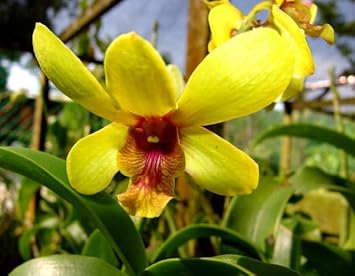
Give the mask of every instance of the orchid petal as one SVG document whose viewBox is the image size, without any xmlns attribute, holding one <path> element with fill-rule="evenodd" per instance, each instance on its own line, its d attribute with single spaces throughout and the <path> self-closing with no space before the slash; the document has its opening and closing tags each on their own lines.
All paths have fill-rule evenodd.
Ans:
<svg viewBox="0 0 355 276">
<path fill-rule="evenodd" d="M 208 17 L 211 33 L 213 44 L 210 45 L 210 48 L 219 46 L 223 43 L 229 40 L 232 36 L 236 34 L 239 29 L 243 19 L 243 15 L 241 11 L 228 2 L 226 2 L 215 7 L 211 9 Z"/>
<path fill-rule="evenodd" d="M 80 104 L 90 111 L 104 118 L 111 120 L 115 120 L 120 117 L 122 112 L 113 106 L 112 102 L 109 96 L 97 80 L 82 63 L 69 48 L 45 26 L 37 22 L 33 35 L 33 41 L 34 53 L 41 68 L 44 73 L 54 84 L 58 89 L 73 100 Z"/>
<path fill-rule="evenodd" d="M 180 70 L 177 65 L 172 64 L 170 64 L 166 67 L 173 80 L 173 82 L 175 89 L 174 89 L 176 92 L 176 99 L 178 99 L 181 95 L 185 86 L 185 83 L 182 75 Z"/>
<path fill-rule="evenodd" d="M 67 159 L 67 172 L 70 184 L 77 191 L 84 194 L 93 194 L 102 190 L 108 186 L 113 177 L 119 170 L 117 163 L 117 154 L 118 152 L 125 142 L 127 136 L 128 128 L 125 126 L 119 124 L 113 123 L 96 132 L 85 137 L 78 141 L 73 147 L 69 153 Z"/>
<path fill-rule="evenodd" d="M 304 31 L 300 28 L 298 26 L 294 20 L 275 5 L 273 5 L 272 10 L 273 22 L 280 31 L 282 37 L 286 40 L 288 44 L 292 49 L 293 55 L 295 56 L 294 71 L 294 76 L 299 77 L 304 77 L 313 74 L 314 70 L 314 63 L 311 52 L 307 43 Z"/>
<path fill-rule="evenodd" d="M 215 134 L 202 127 L 181 128 L 181 144 L 183 148 L 185 156 L 185 170 L 197 184 L 206 189 L 217 194 L 231 196 L 250 193 L 257 187 L 259 174 L 258 169 L 258 165 L 245 153 Z"/>
<path fill-rule="evenodd" d="M 311 15 L 310 22 L 308 23 L 313 24 L 316 18 L 318 12 L 318 8 L 316 4 L 312 3 L 310 9 L 310 13 Z"/>
<path fill-rule="evenodd" d="M 117 195 L 118 200 L 129 214 L 134 216 L 141 217 L 152 218 L 159 217 L 162 213 L 169 201 L 174 198 L 173 194 L 171 195 L 161 192 L 155 189 L 143 187 L 138 184 L 133 184 L 131 180 L 127 192 Z"/>
<path fill-rule="evenodd" d="M 111 95 L 119 104 L 123 110 L 128 111 L 141 116 L 161 116 L 168 112 L 175 107 L 175 94 L 173 81 L 167 70 L 163 60 L 151 44 L 135 33 L 129 33 L 120 36 L 111 43 L 106 52 L 104 63 L 105 66 L 106 80 L 108 91 Z"/>
<path fill-rule="evenodd" d="M 170 116 L 176 123 L 184 126 L 213 124 L 253 113 L 270 104 L 285 90 L 292 77 L 294 58 L 286 43 L 275 30 L 267 28 L 260 28 L 239 34 L 211 52 L 194 71 L 186 85 L 185 90 L 178 102 L 178 110 Z"/>
<path fill-rule="evenodd" d="M 305 29 L 306 34 L 311 36 L 312 37 L 320 37 L 325 40 L 328 44 L 333 44 L 334 42 L 334 30 L 331 25 L 327 24 L 323 24 L 325 25 L 308 25 Z"/>
<path fill-rule="evenodd" d="M 229 0 L 204 0 L 205 3 L 208 9 L 211 9 L 219 5 L 223 4 L 230 3 Z"/>
<path fill-rule="evenodd" d="M 304 84 L 305 78 L 303 77 L 293 77 L 284 93 L 282 94 L 278 100 L 285 101 L 292 98 L 304 90 Z"/>
</svg>

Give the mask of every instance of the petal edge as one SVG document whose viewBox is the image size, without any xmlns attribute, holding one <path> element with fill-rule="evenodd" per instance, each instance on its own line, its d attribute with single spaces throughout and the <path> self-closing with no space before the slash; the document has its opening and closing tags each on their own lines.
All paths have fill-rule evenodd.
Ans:
<svg viewBox="0 0 355 276">
<path fill-rule="evenodd" d="M 182 134 L 181 143 L 184 150 L 186 163 L 185 171 L 189 174 L 196 183 L 208 190 L 217 194 L 231 196 L 251 193 L 258 185 L 259 173 L 258 164 L 245 153 L 232 145 L 222 138 L 202 127 L 191 127 L 182 129 Z"/>
<path fill-rule="evenodd" d="M 117 153 L 123 145 L 127 136 L 128 128 L 125 126 L 113 123 L 96 132 L 89 135 L 83 138 L 76 143 L 70 151 L 67 158 L 67 172 L 69 181 L 72 187 L 79 192 L 85 194 L 93 194 L 102 190 L 108 186 L 113 177 L 119 170 L 117 162 Z"/>
</svg>

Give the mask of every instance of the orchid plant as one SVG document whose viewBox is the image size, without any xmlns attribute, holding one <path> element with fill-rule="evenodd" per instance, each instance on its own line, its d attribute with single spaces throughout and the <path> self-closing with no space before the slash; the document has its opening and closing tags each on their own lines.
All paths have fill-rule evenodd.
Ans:
<svg viewBox="0 0 355 276">
<path fill-rule="evenodd" d="M 259 2 L 248 14 L 244 14 L 228 0 L 204 0 L 209 10 L 208 18 L 211 35 L 206 56 L 185 83 L 177 67 L 164 61 L 160 54 L 150 42 L 135 32 L 121 34 L 107 47 L 103 60 L 104 80 L 98 79 L 74 53 L 45 25 L 37 22 L 33 34 L 34 55 L 42 71 L 57 89 L 87 110 L 108 121 L 107 125 L 77 141 L 63 160 L 46 153 L 22 148 L 0 147 L 0 166 L 28 177 L 46 186 L 74 206 L 73 213 L 65 224 L 71 219 L 86 220 L 83 227 L 88 234 L 84 248 L 73 255 L 61 255 L 35 259 L 21 265 L 11 273 L 16 276 L 34 272 L 39 274 L 60 271 L 66 275 L 167 275 L 171 273 L 182 275 L 282 275 L 298 275 L 309 268 L 307 264 L 300 268 L 307 252 L 307 241 L 302 254 L 300 237 L 313 227 L 297 217 L 280 222 L 287 203 L 293 194 L 299 194 L 317 185 L 337 190 L 327 177 L 317 175 L 317 183 L 310 187 L 283 184 L 278 176 L 264 177 L 259 171 L 259 165 L 246 153 L 207 128 L 211 125 L 250 115 L 280 100 L 288 100 L 303 90 L 304 79 L 315 71 L 314 60 L 305 36 L 320 37 L 330 44 L 334 42 L 334 32 L 330 24 L 314 25 L 317 8 L 311 1 L 291 0 L 272 0 Z M 175 185 L 177 179 L 184 176 L 202 188 L 219 195 L 234 197 L 226 204 L 224 214 L 219 219 L 222 225 L 194 224 L 178 230 L 173 224 L 168 203 L 176 198 Z M 216 256 L 197 258 L 169 258 L 178 255 L 192 257 L 181 246 L 190 239 L 218 236 L 218 241 L 210 240 Z M 157 246 L 143 237 L 144 227 L 159 222 L 159 231 L 164 233 L 165 220 L 170 234 L 160 233 L 163 241 Z M 106 191 L 118 173 L 130 180 L 126 191 L 112 195 Z M 332 249 L 340 272 L 347 270 L 347 255 Z M 355 156 L 352 140 L 345 140 L 346 144 L 338 146 Z M 340 190 L 353 200 L 354 190 L 342 186 Z M 350 233 L 347 246 L 354 246 L 355 236 Z M 261 11 L 267 11 L 267 16 L 261 21 L 258 16 Z M 19 244 L 24 252 L 26 240 L 22 239 Z M 308 171 L 294 178 L 308 177 Z M 328 137 L 340 137 L 331 132 Z M 27 240 L 36 229 L 26 236 Z M 309 249 L 317 245 L 311 243 Z"/>
</svg>

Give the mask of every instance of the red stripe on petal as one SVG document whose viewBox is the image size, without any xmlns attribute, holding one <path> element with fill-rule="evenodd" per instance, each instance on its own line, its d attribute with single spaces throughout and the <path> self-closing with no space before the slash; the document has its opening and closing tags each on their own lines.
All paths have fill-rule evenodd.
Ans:
<svg viewBox="0 0 355 276">
<path fill-rule="evenodd" d="M 136 129 L 132 129 L 125 145 L 118 154 L 118 162 L 121 172 L 125 175 L 131 177 L 128 189 L 125 193 L 118 195 L 118 199 L 129 214 L 144 217 L 156 217 L 160 215 L 168 202 L 174 197 L 175 183 L 175 177 L 184 171 L 185 164 L 185 160 L 183 151 L 179 143 L 176 129 L 167 128 L 164 126 L 166 130 L 175 131 L 169 135 L 165 132 L 159 137 L 160 133 L 156 134 L 149 131 L 145 131 L 151 136 L 156 135 L 161 143 L 157 142 L 153 139 L 153 145 L 149 145 L 148 135 L 144 141 L 145 135 L 138 134 Z M 169 141 L 159 138 L 172 137 Z"/>
</svg>

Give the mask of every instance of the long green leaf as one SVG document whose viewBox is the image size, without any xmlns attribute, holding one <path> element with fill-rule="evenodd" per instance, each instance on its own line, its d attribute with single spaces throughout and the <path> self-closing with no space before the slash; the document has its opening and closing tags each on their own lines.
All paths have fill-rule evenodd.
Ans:
<svg viewBox="0 0 355 276">
<path fill-rule="evenodd" d="M 195 225 L 189 226 L 177 232 L 173 235 L 168 238 L 155 252 L 152 258 L 153 263 L 162 259 L 165 258 L 171 257 L 174 252 L 182 245 L 191 239 L 206 237 L 216 236 L 221 238 L 225 242 L 233 245 L 243 252 L 247 255 L 258 259 L 262 258 L 261 254 L 248 242 L 236 233 L 228 229 L 223 228 L 219 226 L 216 226 L 204 224 Z"/>
<path fill-rule="evenodd" d="M 193 276 L 200 275 L 221 275 L 225 276 L 248 275 L 256 275 L 249 271 L 238 265 L 225 262 L 217 259 L 209 258 L 203 258 L 199 259 L 169 259 L 163 260 L 148 267 L 142 276 L 152 276 L 175 275 Z"/>
<path fill-rule="evenodd" d="M 234 230 L 250 242 L 259 250 L 265 252 L 266 248 L 266 239 L 271 235 L 276 233 L 285 206 L 292 193 L 292 188 L 288 186 L 280 185 L 277 180 L 272 177 L 263 177 L 256 191 L 249 195 L 236 197 L 232 201 L 224 219 L 223 224 L 226 227 Z"/>
<path fill-rule="evenodd" d="M 226 255 L 220 255 L 212 258 L 221 260 L 228 263 L 236 264 L 252 272 L 256 275 L 263 275 L 284 276 L 294 276 L 301 275 L 296 272 L 290 269 L 280 265 L 270 264 L 266 263 L 244 256 L 228 254 Z"/>
<path fill-rule="evenodd" d="M 327 173 L 316 167 L 306 167 L 301 168 L 289 179 L 292 185 L 296 194 L 305 194 L 315 189 L 322 188 L 339 192 L 343 194 L 347 199 L 354 210 L 355 210 L 355 183 L 341 177 Z"/>
<path fill-rule="evenodd" d="M 146 266 L 147 262 L 144 246 L 142 241 L 132 221 L 128 215 L 117 203 L 112 197 L 103 192 L 90 196 L 81 195 L 72 189 L 69 184 L 67 178 L 64 160 L 42 152 L 22 148 L 4 147 L 0 147 L 0 166 L 11 171 L 18 173 L 34 180 L 44 185 L 72 204 L 77 208 L 100 229 L 102 233 L 111 244 L 118 255 L 127 268 L 127 272 L 133 275 L 142 272 Z"/>
<path fill-rule="evenodd" d="M 324 243 L 314 242 L 302 240 L 302 250 L 303 254 L 307 257 L 308 261 L 316 268 L 320 275 L 355 275 L 355 253 L 353 252 L 343 250 L 336 246 Z"/>
<path fill-rule="evenodd" d="M 44 275 L 54 275 L 77 276 L 88 276 L 86 275 L 95 276 L 109 275 L 116 276 L 123 276 L 127 275 L 120 271 L 116 268 L 98 258 L 78 255 L 53 255 L 53 256 L 37 258 L 26 262 L 15 268 L 8 276 L 21 276 Z"/>
<path fill-rule="evenodd" d="M 329 144 L 343 150 L 349 154 L 355 157 L 355 139 L 348 136 L 340 133 L 336 131 L 315 125 L 299 123 L 300 124 L 295 124 L 275 127 L 264 132 L 255 140 L 254 144 L 256 145 L 262 142 L 267 139 L 284 135 L 310 139 Z"/>
<path fill-rule="evenodd" d="M 96 229 L 90 236 L 87 241 L 83 249 L 81 254 L 86 256 L 90 256 L 97 257 L 101 259 L 114 266 L 117 266 L 118 264 L 117 258 L 114 253 L 110 244 L 98 229 Z"/>
</svg>

